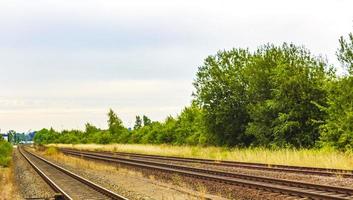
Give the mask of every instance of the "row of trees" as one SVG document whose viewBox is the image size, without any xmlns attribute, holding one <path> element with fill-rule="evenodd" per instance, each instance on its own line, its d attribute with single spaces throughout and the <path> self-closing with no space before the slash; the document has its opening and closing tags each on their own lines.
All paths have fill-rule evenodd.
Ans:
<svg viewBox="0 0 353 200">
<path fill-rule="evenodd" d="M 122 122 L 113 110 L 110 110 L 108 114 L 108 130 L 102 130 L 89 123 L 85 124 L 85 131 L 77 130 L 66 130 L 58 132 L 53 129 L 43 129 L 37 132 L 34 138 L 35 143 L 45 144 L 52 143 L 65 143 L 69 144 L 88 143 L 98 143 L 102 144 L 115 143 L 141 143 L 145 144 L 149 143 L 156 144 L 168 143 L 181 145 L 184 144 L 206 144 L 205 129 L 203 123 L 202 113 L 200 108 L 193 104 L 192 106 L 185 108 L 179 116 L 175 118 L 169 116 L 164 122 L 152 121 L 145 115 L 141 118 L 140 116 L 136 116 L 136 120 L 133 131 L 124 127 Z"/>
<path fill-rule="evenodd" d="M 35 134 L 35 132 L 31 132 L 26 134 L 24 133 L 17 133 L 17 132 L 13 130 L 9 130 L 7 133 L 8 137 L 8 142 L 12 143 L 13 144 L 17 144 L 21 142 L 32 141 Z"/>
<path fill-rule="evenodd" d="M 170 116 L 163 122 L 153 122 L 146 116 L 137 116 L 133 130 L 126 129 L 116 114 L 111 109 L 108 115 L 108 130 L 101 130 L 87 123 L 85 131 L 74 130 L 57 133 L 52 129 L 48 130 L 44 129 L 38 132 L 35 137 L 35 141 L 39 143 L 110 143 L 114 142 L 123 143 L 141 143 L 202 144 L 236 146 L 251 146 L 308 148 L 327 145 L 340 149 L 350 149 L 353 145 L 353 34 L 339 40 L 340 46 L 337 52 L 338 59 L 347 70 L 347 75 L 337 76 L 333 66 L 329 65 L 325 59 L 312 55 L 309 50 L 303 47 L 285 43 L 281 46 L 265 45 L 253 52 L 242 48 L 219 52 L 215 55 L 207 58 L 196 74 L 194 99 L 192 105 L 186 108 L 175 118 Z"/>
</svg>

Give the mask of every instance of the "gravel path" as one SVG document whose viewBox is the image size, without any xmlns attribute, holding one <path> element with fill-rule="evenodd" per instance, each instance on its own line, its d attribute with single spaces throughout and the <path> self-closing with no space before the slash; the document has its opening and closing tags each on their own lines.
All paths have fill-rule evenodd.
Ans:
<svg viewBox="0 0 353 200">
<path fill-rule="evenodd" d="M 37 173 L 24 158 L 18 151 L 19 150 L 15 149 L 13 155 L 13 162 L 14 166 L 15 180 L 17 184 L 17 186 L 23 199 L 30 198 L 36 198 L 49 199 L 54 196 L 55 193 Z"/>
</svg>

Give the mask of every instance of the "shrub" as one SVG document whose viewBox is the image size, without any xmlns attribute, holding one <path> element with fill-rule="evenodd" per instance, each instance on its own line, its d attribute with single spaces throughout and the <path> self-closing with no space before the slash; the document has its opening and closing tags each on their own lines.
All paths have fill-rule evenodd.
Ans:
<svg viewBox="0 0 353 200">
<path fill-rule="evenodd" d="M 12 145 L 8 142 L 2 140 L 1 142 L 0 140 L 0 166 L 6 167 L 10 165 L 11 161 L 12 147 Z"/>
</svg>

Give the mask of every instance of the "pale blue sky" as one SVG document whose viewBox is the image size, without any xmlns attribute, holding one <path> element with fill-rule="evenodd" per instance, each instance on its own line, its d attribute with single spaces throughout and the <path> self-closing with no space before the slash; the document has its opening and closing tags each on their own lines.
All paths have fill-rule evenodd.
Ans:
<svg viewBox="0 0 353 200">
<path fill-rule="evenodd" d="M 247 1 L 205 0 L 158 0 L 148 1 L 138 0 L 120 1 L 78 0 L 74 1 L 52 0 L 27 1 L 23 0 L 0 0 L 0 128 L 4 131 L 11 129 L 22 131 L 52 126 L 57 129 L 70 128 L 82 128 L 85 122 L 90 122 L 102 128 L 106 128 L 106 112 L 112 107 L 123 120 L 126 126 L 132 126 L 136 114 L 146 114 L 154 120 L 162 120 L 169 114 L 174 115 L 191 102 L 192 82 L 198 67 L 207 55 L 215 54 L 219 50 L 240 47 L 254 49 L 258 46 L 269 42 L 277 44 L 284 42 L 292 42 L 299 45 L 304 45 L 317 55 L 327 56 L 330 62 L 336 64 L 335 55 L 339 37 L 353 31 L 353 2 L 348 0 L 279 1 L 275 0 L 266 1 L 256 0 Z"/>
</svg>

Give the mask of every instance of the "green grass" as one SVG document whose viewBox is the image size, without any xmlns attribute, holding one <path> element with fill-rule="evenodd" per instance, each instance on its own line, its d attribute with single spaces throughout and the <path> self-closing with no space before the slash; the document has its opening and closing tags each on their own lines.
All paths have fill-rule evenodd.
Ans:
<svg viewBox="0 0 353 200">
<path fill-rule="evenodd" d="M 134 153 L 139 153 L 159 155 L 172 156 L 189 157 L 210 159 L 223 160 L 260 163 L 289 165 L 313 167 L 348 169 L 353 170 L 353 153 L 345 153 L 329 149 L 303 149 L 299 150 L 287 149 L 272 150 L 263 148 L 246 148 L 242 149 L 238 148 L 209 147 L 191 146 L 156 145 L 128 144 L 110 144 L 106 145 L 92 144 L 78 144 L 74 145 L 68 144 L 52 144 L 48 146 L 66 147 L 85 150 L 104 151 L 129 152 Z"/>
<path fill-rule="evenodd" d="M 9 143 L 3 140 L 0 140 L 0 167 L 8 167 L 10 165 L 12 156 L 12 145 Z"/>
</svg>

